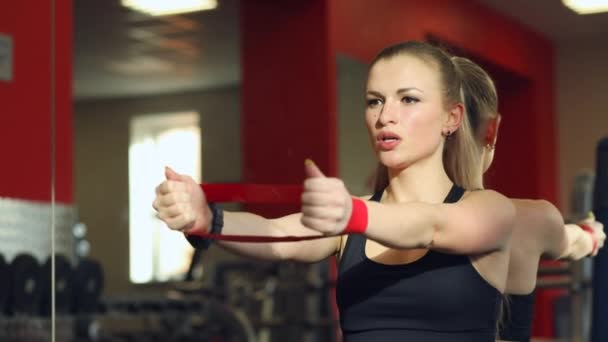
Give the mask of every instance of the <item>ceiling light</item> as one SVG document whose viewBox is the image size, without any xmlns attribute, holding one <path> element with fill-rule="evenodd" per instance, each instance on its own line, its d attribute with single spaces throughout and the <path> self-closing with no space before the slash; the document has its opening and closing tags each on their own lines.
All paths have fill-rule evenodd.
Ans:
<svg viewBox="0 0 608 342">
<path fill-rule="evenodd" d="M 143 12 L 150 15 L 156 16 L 170 15 L 205 10 L 211 10 L 217 8 L 217 0 L 122 0 L 122 5 L 137 11 Z"/>
<path fill-rule="evenodd" d="M 563 4 L 579 14 L 590 14 L 604 12 L 608 11 L 608 0 L 562 0 Z"/>
</svg>

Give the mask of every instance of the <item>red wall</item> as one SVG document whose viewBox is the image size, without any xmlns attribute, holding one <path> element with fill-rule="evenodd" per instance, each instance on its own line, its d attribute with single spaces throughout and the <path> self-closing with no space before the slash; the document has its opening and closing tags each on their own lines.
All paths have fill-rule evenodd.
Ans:
<svg viewBox="0 0 608 342">
<path fill-rule="evenodd" d="M 8 83 L 0 80 L 0 126 L 2 130 L 0 137 L 3 165 L 0 175 L 3 180 L 0 184 L 0 196 L 39 201 L 49 201 L 51 197 L 51 129 L 51 12 L 50 1 L 40 1 L 34 6 L 26 2 L 13 1 L 3 5 L 0 14 L 0 33 L 13 37 L 13 81 Z M 56 1 L 56 27 L 55 100 L 57 137 L 56 144 L 57 171 L 56 194 L 57 200 L 68 203 L 72 202 L 72 148 L 71 59 L 72 3 L 68 0 Z"/>
<path fill-rule="evenodd" d="M 249 183 L 273 183 L 300 184 L 304 176 L 304 158 L 312 158 L 327 175 L 337 175 L 335 60 L 329 41 L 329 16 L 326 0 L 305 0 L 279 1 L 256 0 L 241 2 L 242 121 L 243 180 Z M 248 208 L 266 215 L 273 216 L 299 211 L 299 206 L 263 206 L 256 205 Z"/>
</svg>

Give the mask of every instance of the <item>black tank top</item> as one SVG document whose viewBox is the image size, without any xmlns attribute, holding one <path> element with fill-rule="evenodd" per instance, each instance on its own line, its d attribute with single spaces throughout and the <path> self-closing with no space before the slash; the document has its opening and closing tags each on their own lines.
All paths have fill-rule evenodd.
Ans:
<svg viewBox="0 0 608 342">
<path fill-rule="evenodd" d="M 523 342 L 529 342 L 531 337 L 531 327 L 534 311 L 534 292 L 526 295 L 508 295 L 507 302 L 503 305 L 502 316 L 502 323 L 499 328 L 499 336 L 501 340 Z"/>
<path fill-rule="evenodd" d="M 452 255 L 430 250 L 420 259 L 411 263 L 400 265 L 386 265 L 375 262 L 366 257 L 365 250 L 366 236 L 353 234 L 348 237 L 340 262 L 336 296 L 340 314 L 340 321 L 345 342 L 382 342 L 386 341 L 443 342 L 485 342 L 495 341 L 497 321 L 500 309 L 501 293 L 482 278 L 466 255 Z M 453 203 L 458 201 L 465 192 L 462 188 L 454 186 L 443 203 Z M 376 193 L 370 200 L 379 201 L 382 193 Z"/>
</svg>

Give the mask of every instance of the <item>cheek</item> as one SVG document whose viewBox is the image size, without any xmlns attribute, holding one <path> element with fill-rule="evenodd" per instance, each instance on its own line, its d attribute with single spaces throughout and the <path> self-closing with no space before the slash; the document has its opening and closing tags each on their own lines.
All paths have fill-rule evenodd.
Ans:
<svg viewBox="0 0 608 342">
<path fill-rule="evenodd" d="M 431 116 L 426 113 L 416 113 L 416 114 L 403 117 L 403 121 L 407 130 L 409 135 L 413 137 L 426 139 L 433 138 L 441 134 L 441 128 L 439 122 L 436 117 Z"/>
<path fill-rule="evenodd" d="M 365 122 L 369 137 L 372 138 L 376 123 L 377 119 L 374 113 L 369 112 L 365 112 Z"/>
</svg>

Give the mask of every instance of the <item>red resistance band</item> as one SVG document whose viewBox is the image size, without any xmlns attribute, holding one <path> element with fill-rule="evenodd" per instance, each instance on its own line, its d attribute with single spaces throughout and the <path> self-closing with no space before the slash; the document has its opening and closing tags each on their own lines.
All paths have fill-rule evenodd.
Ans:
<svg viewBox="0 0 608 342">
<path fill-rule="evenodd" d="M 595 233 L 593 229 L 589 226 L 585 224 L 579 223 L 581 224 L 578 224 L 583 230 L 590 234 L 593 242 L 593 248 L 591 253 L 589 254 L 593 254 L 597 251 L 598 243 L 596 236 L 593 234 Z"/>
<path fill-rule="evenodd" d="M 237 242 L 254 243 L 284 242 L 292 242 L 319 239 L 329 237 L 324 235 L 294 236 L 283 236 L 279 237 L 275 236 L 249 235 L 236 235 L 214 234 L 204 233 L 196 231 L 188 231 L 188 235 L 199 236 L 206 239 Z"/>
<path fill-rule="evenodd" d="M 298 185 L 258 184 L 238 184 L 230 183 L 224 184 L 218 183 L 201 185 L 209 202 L 260 203 L 292 204 L 301 202 L 302 186 Z M 187 235 L 193 235 L 208 239 L 227 241 L 257 243 L 280 242 L 292 242 L 319 239 L 329 237 L 324 235 L 290 236 L 284 236 L 238 235 L 212 234 L 193 231 L 189 231 Z M 364 208 L 364 217 L 360 214 L 361 210 L 354 210 L 358 207 L 366 204 L 359 200 L 353 200 L 353 214 L 344 233 L 359 233 L 364 231 L 367 225 L 367 208 Z M 364 218 L 365 224 L 361 226 Z"/>
<path fill-rule="evenodd" d="M 288 204 L 301 203 L 301 196 L 303 189 L 301 185 L 271 184 L 253 184 L 216 183 L 212 184 L 201 184 L 208 202 L 215 203 L 223 202 L 240 203 L 254 203 L 277 204 Z"/>
<path fill-rule="evenodd" d="M 212 184 L 201 184 L 208 202 L 214 203 L 221 202 L 244 203 L 263 203 L 286 204 L 301 203 L 302 185 L 268 184 L 253 184 L 216 183 Z M 238 242 L 263 243 L 274 242 L 288 242 L 318 239 L 326 237 L 322 235 L 304 236 L 286 236 L 280 237 L 272 236 L 250 235 L 236 235 L 212 234 L 194 231 L 189 231 L 187 235 L 193 235 L 208 239 Z"/>
</svg>

